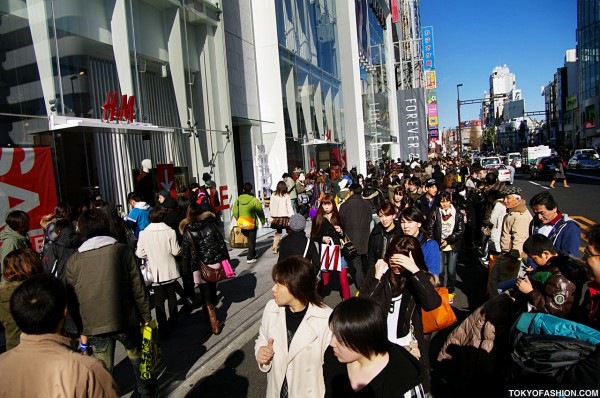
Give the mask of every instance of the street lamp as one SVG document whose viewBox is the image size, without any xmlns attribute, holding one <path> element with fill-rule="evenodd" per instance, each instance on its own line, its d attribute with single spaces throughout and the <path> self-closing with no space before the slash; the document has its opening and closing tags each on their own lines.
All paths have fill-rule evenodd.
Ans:
<svg viewBox="0 0 600 398">
<path fill-rule="evenodd" d="M 460 108 L 461 104 L 460 99 L 460 93 L 459 88 L 464 85 L 461 83 L 457 85 L 457 102 L 458 124 L 458 129 L 457 127 L 458 135 L 458 151 L 459 157 L 462 157 L 462 144 L 461 125 L 461 121 Z"/>
</svg>

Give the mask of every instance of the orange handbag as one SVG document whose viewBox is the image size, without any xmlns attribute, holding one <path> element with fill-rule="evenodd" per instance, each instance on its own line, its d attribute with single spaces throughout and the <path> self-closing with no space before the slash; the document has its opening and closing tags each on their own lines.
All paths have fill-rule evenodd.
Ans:
<svg viewBox="0 0 600 398">
<path fill-rule="evenodd" d="M 447 287 L 437 287 L 436 290 L 442 299 L 441 305 L 436 309 L 429 311 L 422 310 L 422 316 L 423 330 L 425 334 L 429 334 L 433 332 L 442 330 L 456 323 L 457 318 L 449 302 L 449 293 Z"/>
</svg>

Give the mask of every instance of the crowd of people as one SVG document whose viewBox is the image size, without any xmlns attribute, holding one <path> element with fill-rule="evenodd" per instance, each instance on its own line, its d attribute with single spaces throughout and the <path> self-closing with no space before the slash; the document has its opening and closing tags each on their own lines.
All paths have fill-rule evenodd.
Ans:
<svg viewBox="0 0 600 398">
<path fill-rule="evenodd" d="M 444 377 L 455 391 L 469 391 L 470 382 L 485 380 L 506 388 L 507 334 L 520 313 L 541 312 L 600 328 L 597 311 L 600 287 L 600 225 L 589 228 L 583 260 L 578 259 L 581 236 L 579 225 L 560 210 L 552 195 L 545 190 L 526 202 L 519 187 L 499 182 L 497 174 L 470 162 L 448 159 L 431 162 L 368 162 L 366 176 L 344 169 L 332 179 L 327 170 L 284 173 L 271 195 L 268 214 L 247 182 L 231 207 L 232 215 L 248 240 L 246 263 L 257 263 L 256 239 L 259 225 L 270 225 L 275 230 L 271 251 L 279 256 L 272 272 L 274 298 L 265 307 L 254 352 L 260 370 L 267 374 L 267 397 L 398 397 L 433 396 L 433 375 L 443 369 L 454 377 Z M 217 318 L 217 283 L 202 279 L 201 264 L 216 269 L 231 258 L 221 230 L 218 199 L 209 173 L 204 173 L 204 185 L 192 184 L 187 195 L 175 199 L 168 190 L 159 192 L 153 207 L 136 191 L 127 196 L 130 212 L 121 215 L 114 206 L 97 197 L 75 220 L 64 202 L 42 221 L 45 237 L 42 253 L 33 252 L 26 233 L 31 228 L 27 212 L 11 211 L 1 234 L 2 282 L 0 286 L 0 320 L 6 331 L 7 353 L 0 355 L 0 363 L 14 371 L 0 373 L 0 378 L 19 379 L 15 372 L 35 349 L 48 348 L 46 355 L 62 365 L 42 370 L 58 395 L 115 396 L 119 391 L 111 377 L 116 341 L 125 346 L 142 397 L 157 395 L 157 379 L 140 375 L 142 340 L 140 326 L 152 322 L 150 291 L 160 338 L 167 340 L 179 321 L 179 304 L 184 312 L 202 306 L 212 334 L 220 334 L 222 321 Z M 425 332 L 421 314 L 439 309 L 443 301 L 436 287 L 446 287 L 450 305 L 456 297 L 458 265 L 467 263 L 467 258 L 475 258 L 487 274 L 486 301 L 450 332 L 439 354 L 431 349 L 432 332 Z M 600 352 L 571 369 L 585 376 L 600 368 Z M 1 383 L 15 396 L 35 394 L 27 382 Z M 338 286 L 342 302 L 332 310 L 321 299 Z M 565 377 L 573 386 L 599 386 L 595 377 L 575 377 Z M 57 369 L 64 369 L 74 377 L 62 378 Z M 144 267 L 152 277 L 146 280 L 140 271 Z M 76 352 L 93 358 L 75 359 Z M 352 284 L 358 297 L 350 297 Z M 73 352 L 72 341 L 79 341 Z M 472 355 L 473 350 L 487 355 Z"/>
</svg>

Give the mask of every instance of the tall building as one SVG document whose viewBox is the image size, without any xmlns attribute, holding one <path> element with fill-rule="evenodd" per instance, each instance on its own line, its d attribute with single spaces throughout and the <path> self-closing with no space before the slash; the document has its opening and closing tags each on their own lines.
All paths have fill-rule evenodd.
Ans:
<svg viewBox="0 0 600 398">
<path fill-rule="evenodd" d="M 182 192 L 205 172 L 211 173 L 216 182 L 235 192 L 234 152 L 229 144 L 231 121 L 222 15 L 222 10 L 215 2 L 191 0 L 181 3 L 168 0 L 117 0 L 110 2 L 99 0 L 33 0 L 25 2 L 1 2 L 0 7 L 2 39 L 0 73 L 0 136 L 4 138 L 0 144 L 27 147 L 43 145 L 52 147 L 59 199 L 76 206 L 98 193 L 107 201 L 126 206 L 126 194 L 134 190 L 143 159 L 151 159 L 156 191 L 161 182 Z M 169 166 L 169 173 L 156 174 L 158 164 Z"/>
<path fill-rule="evenodd" d="M 579 111 L 581 115 L 581 129 L 580 138 L 585 141 L 585 146 L 591 146 L 596 147 L 600 145 L 600 58 L 598 54 L 600 50 L 600 0 L 577 0 L 577 49 L 578 71 L 578 83 L 579 87 L 578 98 Z"/>
</svg>

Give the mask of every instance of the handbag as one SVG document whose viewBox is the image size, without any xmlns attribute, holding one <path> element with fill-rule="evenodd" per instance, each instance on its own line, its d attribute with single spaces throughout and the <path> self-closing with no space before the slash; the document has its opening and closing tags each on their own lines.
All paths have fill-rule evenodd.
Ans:
<svg viewBox="0 0 600 398">
<path fill-rule="evenodd" d="M 288 227 L 289 221 L 289 217 L 272 217 L 272 220 L 270 225 L 272 229 L 285 229 Z"/>
<path fill-rule="evenodd" d="M 321 246 L 320 269 L 325 272 L 330 271 L 341 271 L 341 265 L 340 246 L 332 243 L 328 244 L 323 243 Z"/>
<path fill-rule="evenodd" d="M 422 310 L 422 315 L 423 331 L 425 334 L 429 334 L 433 332 L 442 330 L 452 325 L 457 322 L 457 318 L 449 302 L 449 293 L 447 287 L 437 287 L 436 290 L 442 299 L 441 305 L 436 309 L 429 311 Z"/>
<path fill-rule="evenodd" d="M 141 360 L 139 366 L 140 377 L 142 380 L 146 380 L 150 379 L 152 375 L 151 373 L 161 359 L 161 351 L 158 342 L 157 324 L 153 319 L 146 325 L 142 326 L 141 330 L 142 336 Z"/>
<path fill-rule="evenodd" d="M 352 242 L 346 234 L 341 240 L 342 245 L 341 248 L 341 253 L 345 260 L 349 262 L 358 256 L 358 251 Z"/>
<path fill-rule="evenodd" d="M 248 248 L 248 239 L 242 232 L 241 228 L 238 226 L 233 226 L 230 232 L 230 247 L 233 248 Z"/>
<path fill-rule="evenodd" d="M 141 264 L 140 266 L 140 270 L 146 286 L 151 286 L 154 282 L 154 278 L 150 268 L 148 265 L 147 259 L 143 259 Z"/>
<path fill-rule="evenodd" d="M 207 282 L 216 283 L 223 280 L 227 279 L 225 272 L 221 263 L 220 263 L 218 268 L 213 268 L 198 259 L 196 245 L 191 233 L 187 229 L 186 233 L 189 240 L 190 240 L 193 252 L 192 257 L 197 262 L 198 268 L 202 279 Z"/>
</svg>

